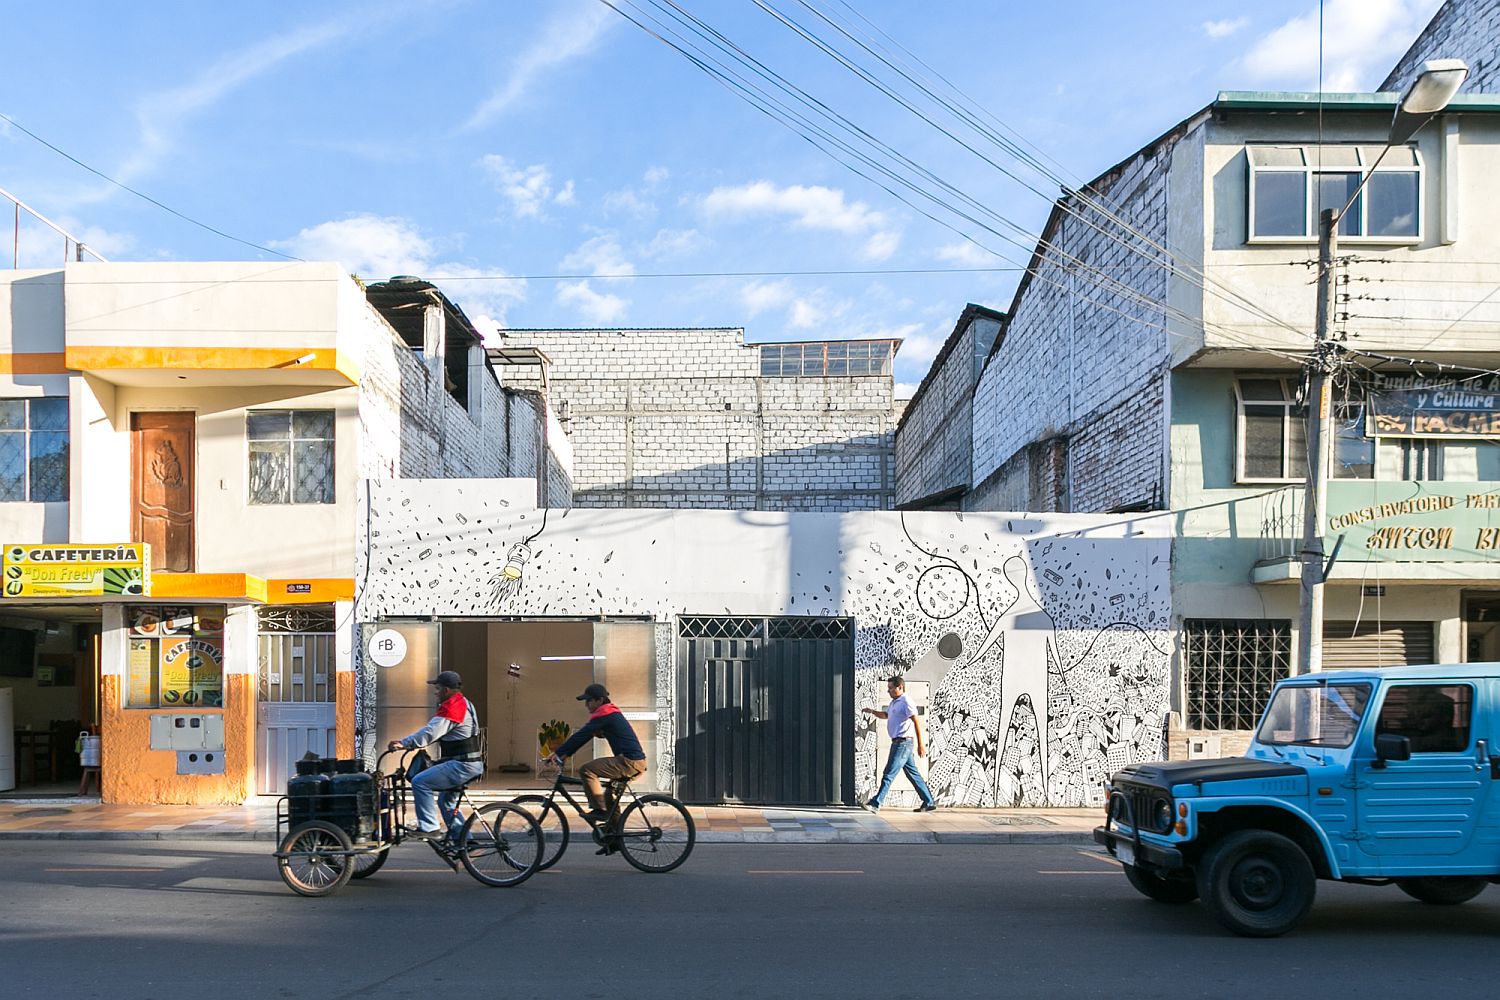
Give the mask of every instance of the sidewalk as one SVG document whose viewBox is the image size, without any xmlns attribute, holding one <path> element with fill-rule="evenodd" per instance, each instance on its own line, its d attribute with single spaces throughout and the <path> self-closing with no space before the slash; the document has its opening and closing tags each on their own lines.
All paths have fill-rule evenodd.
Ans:
<svg viewBox="0 0 1500 1000">
<path fill-rule="evenodd" d="M 690 806 L 700 843 L 1010 844 L 1015 843 L 1092 843 L 1091 830 L 1103 820 L 1100 809 L 946 809 L 920 814 L 890 806 L 877 815 L 855 808 L 797 808 L 738 806 Z M 0 840 L 80 839 L 143 840 L 184 840 L 217 839 L 274 841 L 276 830 L 276 799 L 264 798 L 242 807 L 105 805 L 94 800 L 43 799 L 0 802 Z M 575 831 L 583 821 L 571 818 Z"/>
</svg>

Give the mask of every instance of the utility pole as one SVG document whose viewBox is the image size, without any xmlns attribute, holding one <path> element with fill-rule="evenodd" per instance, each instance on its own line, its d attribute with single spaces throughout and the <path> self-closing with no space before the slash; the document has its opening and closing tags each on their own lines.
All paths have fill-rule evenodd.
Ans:
<svg viewBox="0 0 1500 1000">
<path fill-rule="evenodd" d="M 1325 555 L 1322 530 L 1326 519 L 1326 498 L 1333 432 L 1331 375 L 1336 367 L 1339 346 L 1328 338 L 1335 307 L 1337 282 L 1334 270 L 1340 214 L 1329 208 L 1320 213 L 1316 324 L 1314 353 L 1307 363 L 1311 369 L 1306 424 L 1306 444 L 1309 469 L 1305 491 L 1300 582 L 1301 609 L 1297 674 L 1306 674 L 1321 668 L 1321 637 L 1324 615 Z"/>
</svg>

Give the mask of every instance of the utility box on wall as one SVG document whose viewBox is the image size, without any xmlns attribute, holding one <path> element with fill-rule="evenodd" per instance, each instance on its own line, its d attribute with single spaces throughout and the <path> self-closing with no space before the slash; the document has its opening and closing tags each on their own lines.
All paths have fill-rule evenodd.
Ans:
<svg viewBox="0 0 1500 1000">
<path fill-rule="evenodd" d="M 1220 736 L 1206 736 L 1202 737 L 1190 737 L 1187 741 L 1187 756 L 1188 760 L 1199 759 L 1216 759 L 1222 757 L 1222 741 Z"/>
<path fill-rule="evenodd" d="M 152 750 L 166 750 L 170 751 L 197 750 L 223 751 L 225 738 L 224 718 L 222 714 L 153 714 L 150 718 L 150 746 Z"/>
<path fill-rule="evenodd" d="M 177 774 L 182 775 L 196 774 L 201 775 L 220 775 L 225 773 L 224 753 L 220 751 L 199 750 L 201 751 L 177 751 Z"/>
</svg>

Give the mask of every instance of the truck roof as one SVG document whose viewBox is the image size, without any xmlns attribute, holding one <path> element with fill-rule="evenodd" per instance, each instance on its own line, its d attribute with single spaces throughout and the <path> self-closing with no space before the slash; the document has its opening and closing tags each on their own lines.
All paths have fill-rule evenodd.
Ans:
<svg viewBox="0 0 1500 1000">
<path fill-rule="evenodd" d="M 1473 662 L 1456 664 L 1408 665 L 1386 667 L 1354 668 L 1339 668 L 1318 672 L 1287 680 L 1301 680 L 1331 678 L 1350 679 L 1358 678 L 1375 680 L 1384 679 L 1463 679 L 1500 678 L 1500 662 Z"/>
</svg>

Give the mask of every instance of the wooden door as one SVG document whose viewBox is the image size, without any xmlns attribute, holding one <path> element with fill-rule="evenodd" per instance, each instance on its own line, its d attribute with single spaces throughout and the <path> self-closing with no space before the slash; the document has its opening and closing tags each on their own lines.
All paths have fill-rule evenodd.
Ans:
<svg viewBox="0 0 1500 1000">
<path fill-rule="evenodd" d="M 149 544 L 152 570 L 191 572 L 194 568 L 195 535 L 194 496 L 195 413 L 189 412 L 132 413 L 132 540 Z"/>
</svg>

